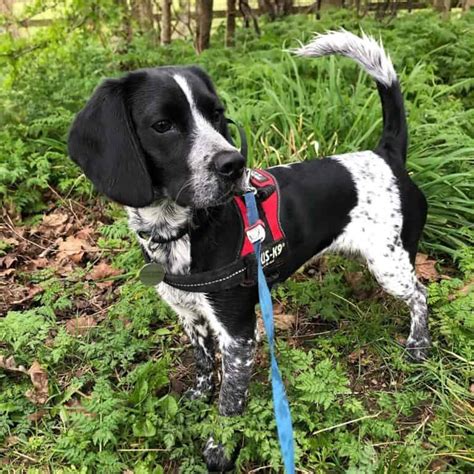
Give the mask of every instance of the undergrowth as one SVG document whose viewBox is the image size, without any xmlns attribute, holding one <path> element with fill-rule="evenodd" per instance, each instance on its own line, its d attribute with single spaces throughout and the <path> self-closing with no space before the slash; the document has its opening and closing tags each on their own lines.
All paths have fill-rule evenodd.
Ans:
<svg viewBox="0 0 474 474">
<path fill-rule="evenodd" d="M 72 119 L 100 80 L 134 68 L 177 63 L 199 63 L 211 74 L 227 106 L 228 115 L 244 125 L 250 141 L 252 165 L 265 166 L 373 147 L 381 131 L 381 111 L 373 83 L 350 62 L 335 58 L 313 61 L 296 59 L 281 51 L 310 38 L 313 32 L 343 27 L 382 36 L 398 70 L 406 99 L 411 139 L 409 169 L 429 199 L 430 211 L 423 246 L 449 265 L 454 256 L 458 265 L 429 287 L 431 323 L 434 345 L 430 360 L 422 365 L 407 363 L 403 343 L 409 328 L 407 309 L 379 291 L 367 272 L 357 264 L 335 256 L 315 273 L 302 272 L 274 291 L 275 300 L 297 321 L 292 330 L 278 330 L 278 355 L 291 406 L 295 431 L 297 464 L 305 472 L 470 472 L 474 469 L 472 392 L 474 323 L 472 228 L 473 139 L 472 52 L 474 45 L 472 15 L 443 22 L 427 11 L 404 16 L 385 27 L 368 18 L 359 20 L 338 11 L 317 22 L 301 15 L 264 25 L 262 38 L 255 38 L 251 31 L 240 30 L 235 50 L 219 48 L 224 32 L 217 31 L 213 48 L 196 58 L 190 44 L 181 40 L 166 48 L 152 47 L 145 38 L 137 37 L 126 52 L 117 42 L 100 40 L 81 28 L 70 32 L 66 42 L 61 26 L 40 32 L 34 41 L 45 43 L 32 54 L 12 55 L 20 46 L 2 38 L 0 109 L 0 195 L 7 209 L 27 226 L 36 226 L 42 212 L 66 208 L 70 199 L 96 199 L 89 183 L 66 157 L 66 133 Z M 97 252 L 122 273 L 116 279 L 91 327 L 78 335 L 67 323 L 82 315 L 78 300 L 92 299 L 100 283 L 87 279 L 95 260 L 78 266 L 64 278 L 49 268 L 16 274 L 15 279 L 42 289 L 29 304 L 13 308 L 0 318 L 0 356 L 14 356 L 17 366 L 30 367 L 36 360 L 49 376 L 48 400 L 39 408 L 26 394 L 32 383 L 24 373 L 0 370 L 0 472 L 111 473 L 206 472 L 200 453 L 210 433 L 230 450 L 238 446 L 237 472 L 267 467 L 269 473 L 282 470 L 276 438 L 265 343 L 260 351 L 245 416 L 226 419 L 218 416 L 215 406 L 186 400 L 181 394 L 192 381 L 189 346 L 171 310 L 135 278 L 142 261 L 139 250 L 130 237 L 122 213 L 110 204 L 98 223 Z M 8 255 L 12 244 L 2 240 L 0 257 Z"/>
</svg>

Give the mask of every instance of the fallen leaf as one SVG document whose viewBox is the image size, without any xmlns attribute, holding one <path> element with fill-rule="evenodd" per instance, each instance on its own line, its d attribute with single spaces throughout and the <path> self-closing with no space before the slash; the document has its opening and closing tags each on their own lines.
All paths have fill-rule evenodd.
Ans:
<svg viewBox="0 0 474 474">
<path fill-rule="evenodd" d="M 29 287 L 28 290 L 27 294 L 22 298 L 18 300 L 14 301 L 11 302 L 12 305 L 19 305 L 24 303 L 28 301 L 38 294 L 44 291 L 45 290 L 41 287 L 32 285 L 34 286 Z"/>
<path fill-rule="evenodd" d="M 86 416 L 94 418 L 97 414 L 89 412 L 85 409 L 81 403 L 81 401 L 73 398 L 68 401 L 67 401 L 65 405 L 66 405 L 67 409 L 75 412 L 84 414 Z"/>
<path fill-rule="evenodd" d="M 0 272 L 0 277 L 6 277 L 11 275 L 15 273 L 15 269 L 11 268 L 8 269 Z"/>
<path fill-rule="evenodd" d="M 47 412 L 44 410 L 39 410 L 27 416 L 28 420 L 33 421 L 31 422 L 36 422 L 40 421 Z"/>
<path fill-rule="evenodd" d="M 34 388 L 32 390 L 28 390 L 25 395 L 32 403 L 37 404 L 45 404 L 48 398 L 48 377 L 46 372 L 37 361 L 34 361 L 28 372 Z"/>
<path fill-rule="evenodd" d="M 292 314 L 278 313 L 279 314 L 274 314 L 274 324 L 276 328 L 282 330 L 286 330 L 290 329 L 295 325 L 296 321 L 296 315 Z"/>
<path fill-rule="evenodd" d="M 353 290 L 358 288 L 361 284 L 364 279 L 364 273 L 361 271 L 357 271 L 355 272 L 345 272 L 344 275 L 345 279 L 349 285 Z"/>
<path fill-rule="evenodd" d="M 21 441 L 19 437 L 15 436 L 8 436 L 5 440 L 5 445 L 6 447 L 10 447 L 15 445 L 19 443 Z"/>
<path fill-rule="evenodd" d="M 118 275 L 122 273 L 121 271 L 112 267 L 106 262 L 101 262 L 95 266 L 89 274 L 87 279 L 95 280 L 99 280 Z"/>
<path fill-rule="evenodd" d="M 96 320 L 91 316 L 83 316 L 73 319 L 67 321 L 65 326 L 66 330 L 69 334 L 78 336 L 86 334 L 89 330 L 97 325 Z"/>
<path fill-rule="evenodd" d="M 449 466 L 450 457 L 439 457 L 431 462 L 428 468 L 428 472 L 436 473 L 439 472 L 446 471 L 447 466 Z"/>
<path fill-rule="evenodd" d="M 61 239 L 58 246 L 58 261 L 68 259 L 76 263 L 80 262 L 84 254 L 85 245 L 84 241 L 73 236 L 69 236 L 64 240 Z"/>
<path fill-rule="evenodd" d="M 57 212 L 59 213 L 53 213 L 48 215 L 44 215 L 43 218 L 42 222 L 42 226 L 49 227 L 57 227 L 66 223 L 68 219 L 68 215 L 66 214 L 61 213 Z"/>
<path fill-rule="evenodd" d="M 17 365 L 13 355 L 7 358 L 4 356 L 0 355 L 0 368 L 11 371 L 19 372 L 23 373 L 28 374 L 28 372 L 23 365 L 17 366 Z"/>
<path fill-rule="evenodd" d="M 464 296 L 468 295 L 471 291 L 474 291 L 474 281 L 468 281 L 460 290 L 459 288 L 459 293 Z"/>
<path fill-rule="evenodd" d="M 33 271 L 37 269 L 42 269 L 48 267 L 50 263 L 47 258 L 43 257 L 38 257 L 40 258 L 33 259 L 29 261 L 28 268 L 32 271 Z"/>
<path fill-rule="evenodd" d="M 349 354 L 347 357 L 350 363 L 354 363 L 357 362 L 364 353 L 364 349 L 356 349 L 356 350 Z"/>
<path fill-rule="evenodd" d="M 429 281 L 435 281 L 439 280 L 440 276 L 435 266 L 437 262 L 433 259 L 430 259 L 428 255 L 420 253 L 419 252 L 416 256 L 415 264 L 416 274 L 419 278 Z"/>
<path fill-rule="evenodd" d="M 294 326 L 296 322 L 296 315 L 284 313 L 284 307 L 279 303 L 275 303 L 273 308 L 274 320 L 274 324 L 275 328 L 282 330 L 287 330 Z M 258 337 L 263 337 L 265 334 L 265 328 L 263 323 L 263 319 L 260 310 L 257 310 L 257 331 Z"/>
<path fill-rule="evenodd" d="M 396 337 L 395 335 L 395 339 L 401 346 L 405 346 L 407 341 L 406 337 L 405 337 L 401 335 L 397 335 Z"/>
<path fill-rule="evenodd" d="M 8 269 L 17 261 L 17 257 L 15 256 L 7 255 L 3 257 L 0 257 L 0 266 L 5 268 Z"/>
<path fill-rule="evenodd" d="M 15 238 L 11 237 L 7 237 L 3 238 L 2 236 L 1 240 L 5 243 L 13 246 L 17 246 L 19 243 L 19 241 Z"/>
<path fill-rule="evenodd" d="M 86 240 L 91 237 L 91 236 L 93 233 L 93 228 L 90 226 L 86 226 L 84 227 L 76 233 L 76 237 L 82 240 Z"/>
</svg>

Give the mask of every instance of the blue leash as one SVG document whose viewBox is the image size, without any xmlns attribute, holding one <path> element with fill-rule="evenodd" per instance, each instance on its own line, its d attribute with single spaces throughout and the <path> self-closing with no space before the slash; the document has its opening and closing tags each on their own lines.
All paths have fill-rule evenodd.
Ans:
<svg viewBox="0 0 474 474">
<path fill-rule="evenodd" d="M 290 410 L 284 386 L 278 366 L 274 350 L 274 327 L 272 303 L 270 291 L 267 284 L 260 259 L 261 241 L 262 236 L 258 239 L 248 238 L 252 243 L 257 261 L 258 271 L 258 288 L 261 310 L 268 341 L 271 359 L 271 367 L 272 389 L 274 411 L 277 427 L 280 449 L 283 458 L 286 474 L 295 474 L 293 431 Z M 248 219 L 250 227 L 259 225 L 259 217 L 254 193 L 251 191 L 244 193 Z"/>
</svg>

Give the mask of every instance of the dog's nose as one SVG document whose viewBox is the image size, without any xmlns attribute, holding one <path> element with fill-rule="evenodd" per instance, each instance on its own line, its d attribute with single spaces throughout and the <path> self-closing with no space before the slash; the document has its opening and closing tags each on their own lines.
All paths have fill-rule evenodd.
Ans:
<svg viewBox="0 0 474 474">
<path fill-rule="evenodd" d="M 245 166 L 245 158 L 238 152 L 225 152 L 218 155 L 215 159 L 215 167 L 219 175 L 229 179 L 235 179 L 239 178 L 242 174 L 243 170 Z"/>
</svg>

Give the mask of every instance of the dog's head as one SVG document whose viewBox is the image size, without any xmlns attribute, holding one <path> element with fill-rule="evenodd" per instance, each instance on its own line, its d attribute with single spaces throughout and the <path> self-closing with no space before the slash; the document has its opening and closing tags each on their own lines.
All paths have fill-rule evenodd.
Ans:
<svg viewBox="0 0 474 474">
<path fill-rule="evenodd" d="M 100 191 L 115 201 L 131 207 L 144 207 L 163 197 L 170 198 L 182 206 L 202 208 L 218 205 L 229 199 L 240 185 L 246 160 L 233 145 L 228 130 L 223 107 L 207 74 L 197 67 L 187 67 L 166 67 L 141 70 L 131 73 L 120 79 L 109 79 L 100 85 L 84 108 L 77 116 L 70 131 L 68 143 L 70 156 L 82 169 Z"/>
</svg>

